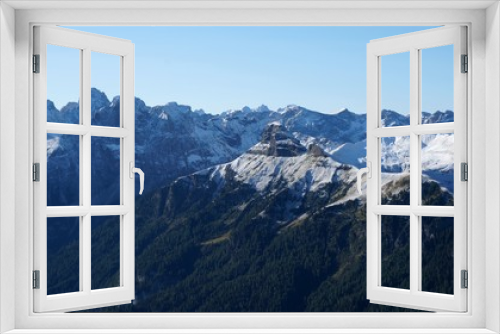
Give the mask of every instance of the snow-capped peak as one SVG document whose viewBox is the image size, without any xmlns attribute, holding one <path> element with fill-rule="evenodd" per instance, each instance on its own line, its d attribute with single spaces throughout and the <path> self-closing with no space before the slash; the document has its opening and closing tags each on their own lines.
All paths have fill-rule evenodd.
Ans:
<svg viewBox="0 0 500 334">
<path fill-rule="evenodd" d="M 295 112 L 300 110 L 301 108 L 300 106 L 293 104 L 289 105 L 287 105 L 287 106 L 283 108 L 279 108 L 277 111 L 278 113 L 283 114 L 287 113 L 288 112 Z"/>
<path fill-rule="evenodd" d="M 268 112 L 272 111 L 265 105 L 263 104 L 261 105 L 254 110 L 257 112 Z"/>
</svg>

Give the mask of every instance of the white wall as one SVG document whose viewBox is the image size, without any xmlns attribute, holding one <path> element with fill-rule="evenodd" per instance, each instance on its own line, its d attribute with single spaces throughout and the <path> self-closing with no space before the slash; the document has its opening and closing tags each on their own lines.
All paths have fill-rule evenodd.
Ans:
<svg viewBox="0 0 500 334">
<path fill-rule="evenodd" d="M 15 284 L 14 275 L 15 271 L 14 264 L 14 257 L 8 255 L 13 255 L 15 251 L 13 233 L 14 235 L 15 209 L 14 201 L 15 193 L 15 154 L 14 141 L 15 107 L 14 103 L 15 87 L 13 80 L 15 67 L 15 11 L 9 6 L 4 3 L 0 3 L 0 123 L 0 251 L 1 255 L 0 270 L 0 333 L 13 329 L 15 324 L 14 307 L 15 296 L 14 291 Z"/>
<path fill-rule="evenodd" d="M 16 10 L 16 90 L 15 142 L 18 149 L 15 155 L 16 163 L 15 187 L 16 205 L 16 291 L 16 325 L 20 328 L 85 328 L 135 328 L 140 323 L 146 323 L 152 328 L 177 328 L 193 326 L 200 328 L 237 328 L 242 327 L 281 328 L 292 326 L 297 328 L 312 327 L 331 328 L 354 325 L 360 328 L 400 328 L 410 321 L 420 328 L 445 326 L 482 328 L 485 323 L 483 315 L 487 304 L 489 322 L 488 327 L 500 332 L 500 323 L 498 319 L 500 295 L 499 280 L 500 275 L 499 246 L 493 242 L 499 240 L 500 202 L 500 177 L 498 172 L 500 137 L 498 133 L 500 99 L 498 95 L 500 84 L 499 53 L 499 17 L 497 5 L 488 10 L 488 27 L 483 10 L 315 10 L 246 10 L 242 11 L 220 10 L 83 10 Z M 228 25 L 237 23 L 244 24 L 330 24 L 349 24 L 353 22 L 361 22 L 365 24 L 412 22 L 445 23 L 472 23 L 473 79 L 472 116 L 469 129 L 474 139 L 471 149 L 474 159 L 469 176 L 474 179 L 471 195 L 473 230 L 469 230 L 475 248 L 469 253 L 469 261 L 472 265 L 470 285 L 474 286 L 474 295 L 469 288 L 473 312 L 472 316 L 439 315 L 417 323 L 416 316 L 359 315 L 354 318 L 340 315 L 310 316 L 311 317 L 278 315 L 272 317 L 235 315 L 220 317 L 170 315 L 163 317 L 149 317 L 144 315 L 115 317 L 111 322 L 105 317 L 86 314 L 79 317 L 66 317 L 56 314 L 40 317 L 29 317 L 27 310 L 32 309 L 30 296 L 33 292 L 25 288 L 29 283 L 32 266 L 29 259 L 32 253 L 30 228 L 32 221 L 30 214 L 30 163 L 32 159 L 30 151 L 31 131 L 30 125 L 31 111 L 29 100 L 31 86 L 30 75 L 30 26 L 31 22 L 44 23 L 63 22 L 83 25 L 104 23 L 129 25 L 154 24 L 207 24 Z M 3 155 L 12 158 L 14 154 L 9 146 L 13 141 L 5 142 L 1 127 L 8 127 L 3 121 L 14 114 L 5 110 L 1 104 L 9 104 L 15 85 L 0 85 L 0 94 L 9 94 L 0 105 L 0 122 L 0 183 L 5 179 L 7 183 L 1 183 L 0 197 L 4 192 L 11 195 L 15 190 L 8 190 L 7 185 L 12 185 L 13 176 L 5 173 L 13 168 L 10 163 L 4 167 Z M 488 268 L 493 276 L 487 279 L 488 287 L 485 294 L 484 273 L 484 235 L 489 235 L 488 255 L 497 258 L 497 264 Z M 0 283 L 2 301 L 6 306 L 0 309 L 8 320 L 13 304 L 8 305 L 12 289 L 6 284 L 7 290 Z M 488 55 L 488 67 L 484 66 L 484 28 L 490 33 L 488 47 L 495 51 Z M 8 259 L 12 258 L 11 241 L 0 238 L 2 245 L 0 255 L 6 254 Z M 2 218 L 0 233 L 11 228 L 12 217 Z M 3 276 L 5 266 L 12 273 L 14 264 L 4 262 L 0 268 L 5 282 L 12 278 Z M 488 194 L 488 217 L 485 216 L 485 189 Z M 485 144 L 485 127 L 492 136 Z M 485 69 L 488 69 L 488 89 L 485 88 Z M 485 105 L 486 90 L 490 101 Z M 485 171 L 491 172 L 486 183 Z M 2 39 L 2 52 L 7 52 Z M 485 221 L 490 227 L 485 234 Z M 476 279 L 473 273 L 482 273 Z M 13 323 L 9 319 L 5 326 Z M 6 129 L 13 135 L 13 129 Z M 486 171 L 487 163 L 492 164 Z M 486 161 L 485 152 L 489 153 Z"/>
<path fill-rule="evenodd" d="M 486 229 L 486 254 L 496 254 L 495 264 L 486 266 L 486 328 L 500 333 L 500 326 L 498 314 L 500 314 L 499 304 L 500 296 L 500 248 L 498 242 L 500 231 L 500 191 L 500 174 L 499 170 L 500 156 L 500 67 L 499 59 L 500 53 L 500 8 L 498 2 L 487 9 L 486 18 L 486 91 L 486 126 L 486 136 L 489 140 L 485 143 L 486 161 L 485 171 L 488 179 L 486 186 Z"/>
</svg>

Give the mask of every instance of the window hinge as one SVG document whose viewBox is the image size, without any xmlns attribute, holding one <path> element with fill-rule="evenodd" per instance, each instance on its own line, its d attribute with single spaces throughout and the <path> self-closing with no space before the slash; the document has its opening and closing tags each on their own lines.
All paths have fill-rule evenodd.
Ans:
<svg viewBox="0 0 500 334">
<path fill-rule="evenodd" d="M 468 55 L 462 54 L 461 57 L 461 73 L 468 73 Z"/>
<path fill-rule="evenodd" d="M 36 54 L 34 54 L 33 57 L 33 73 L 40 73 L 40 55 Z"/>
<path fill-rule="evenodd" d="M 467 289 L 468 287 L 468 271 L 466 270 L 461 270 L 461 288 L 463 289 Z"/>
<path fill-rule="evenodd" d="M 32 171 L 33 175 L 33 181 L 35 182 L 39 182 L 40 180 L 40 165 L 39 163 L 35 163 L 34 162 Z"/>
<path fill-rule="evenodd" d="M 461 181 L 468 181 L 468 164 L 466 163 L 461 163 Z"/>
<path fill-rule="evenodd" d="M 33 289 L 40 289 L 40 271 L 38 270 L 34 270 L 33 273 L 33 278 L 32 276 L 33 282 L 33 286 L 32 284 Z"/>
</svg>

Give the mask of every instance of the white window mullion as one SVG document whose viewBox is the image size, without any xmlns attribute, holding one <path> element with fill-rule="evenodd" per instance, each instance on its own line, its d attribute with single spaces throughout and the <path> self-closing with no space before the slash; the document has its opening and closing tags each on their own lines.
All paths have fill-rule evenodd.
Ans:
<svg viewBox="0 0 500 334">
<path fill-rule="evenodd" d="M 455 217 L 455 208 L 451 206 L 415 206 L 415 207 L 400 205 L 378 205 L 374 207 L 372 212 L 378 215 L 385 215 L 408 216 L 414 214 L 425 217 Z"/>
<path fill-rule="evenodd" d="M 83 287 L 82 291 L 87 294 L 89 294 L 91 290 L 91 217 L 89 213 L 82 218 L 83 224 L 82 231 L 83 229 L 83 234 L 81 238 L 81 246 L 80 248 L 82 252 L 80 256 L 81 262 L 81 269 L 84 272 L 80 274 L 83 278 Z"/>
<path fill-rule="evenodd" d="M 375 267 L 377 280 L 373 286 L 374 290 L 382 285 L 382 215 L 375 215 L 372 222 L 376 224 L 376 265 Z M 374 173 L 376 178 L 376 193 L 375 204 L 372 200 L 373 206 L 381 205 L 382 187 L 381 165 L 382 149 L 382 139 L 379 137 L 376 138 L 377 148 L 377 154 L 375 158 L 375 164 L 373 165 L 377 173 Z M 377 111 L 379 126 L 382 126 L 381 121 L 381 91 L 379 90 L 377 94 L 378 102 L 378 109 Z M 381 88 L 381 75 L 380 70 L 382 61 L 381 57 L 378 57 L 378 79 Z"/>
<path fill-rule="evenodd" d="M 418 292 L 420 284 L 421 271 L 420 262 L 420 253 L 421 243 L 419 239 L 419 233 L 421 218 L 413 212 L 410 215 L 410 291 L 414 293 Z M 416 167 L 410 166 L 410 187 L 414 186 L 416 177 L 414 176 Z M 410 191 L 410 201 L 414 200 L 413 192 Z M 412 134 L 412 138 L 416 135 Z"/>
<path fill-rule="evenodd" d="M 124 227 L 125 227 L 123 214 L 120 217 L 120 231 L 119 235 L 120 239 L 119 241 L 120 245 L 119 264 L 120 268 L 119 267 L 120 273 L 120 286 L 124 286 L 124 280 L 125 272 L 124 267 L 126 264 L 124 250 L 125 243 L 124 240 Z"/>
<path fill-rule="evenodd" d="M 122 205 L 104 205 L 100 206 L 95 206 L 91 207 L 81 206 L 51 206 L 46 208 L 46 213 L 47 217 L 51 218 L 56 217 L 76 217 L 78 216 L 83 217 L 89 213 L 94 216 L 108 216 L 123 215 L 129 213 L 129 208 Z"/>
<path fill-rule="evenodd" d="M 85 251 L 84 244 L 84 232 L 85 234 L 84 227 L 84 217 L 80 216 L 79 219 L 79 259 L 83 259 L 84 249 Z M 79 292 L 84 291 L 85 286 L 84 271 L 85 273 L 84 265 L 84 261 L 80 260 L 79 263 Z"/>
<path fill-rule="evenodd" d="M 455 127 L 453 122 L 448 123 L 440 123 L 420 125 L 410 126 L 386 127 L 378 128 L 373 130 L 373 135 L 380 138 L 385 137 L 395 137 L 408 136 L 412 133 L 420 135 L 429 134 L 447 134 L 454 133 L 454 129 Z"/>
<path fill-rule="evenodd" d="M 407 136 L 409 135 L 411 131 L 411 127 L 409 126 L 400 126 L 396 127 L 381 127 L 373 130 L 373 135 L 380 138 L 385 137 L 396 137 Z"/>
<path fill-rule="evenodd" d="M 135 294 L 135 244 L 134 240 L 135 230 L 135 174 L 129 169 L 135 166 L 135 112 L 134 105 L 135 101 L 134 90 L 134 46 L 132 43 L 131 48 L 131 52 L 123 55 L 121 61 L 122 72 L 121 83 L 121 93 L 122 103 L 120 104 L 121 110 L 121 124 L 124 130 L 129 132 L 127 136 L 122 139 L 121 177 L 123 190 L 122 204 L 129 212 L 121 216 L 121 238 L 120 242 L 122 246 L 120 255 L 121 259 L 121 285 L 127 288 L 131 299 L 133 299 Z"/>
<path fill-rule="evenodd" d="M 116 138 L 123 138 L 128 136 L 132 133 L 128 129 L 120 128 L 105 127 L 99 126 L 93 126 L 89 128 L 89 130 L 93 136 L 98 136 Z"/>
<path fill-rule="evenodd" d="M 124 286 L 126 270 L 124 269 L 126 265 L 125 252 L 126 243 L 124 238 L 125 236 L 124 230 L 126 227 L 126 220 L 123 215 L 120 215 L 119 224 L 120 224 L 119 231 L 120 255 L 119 253 L 120 286 Z M 120 187 L 124 187 L 124 191 L 120 191 L 120 204 L 123 205 L 125 204 L 125 198 L 124 194 L 128 183 L 124 181 L 125 173 L 124 168 L 127 164 L 125 155 L 126 147 L 125 139 L 120 139 Z M 124 74 L 125 66 L 123 57 L 120 57 L 120 93 L 121 99 L 125 98 L 126 93 L 124 89 Z M 126 123 L 125 119 L 126 115 L 124 112 L 124 107 L 125 103 L 120 103 L 120 129 L 127 131 L 124 127 Z"/>
<path fill-rule="evenodd" d="M 377 215 L 376 219 L 377 225 L 377 231 L 378 235 L 377 242 L 377 250 L 378 254 L 377 259 L 377 283 L 375 287 L 376 288 L 381 287 L 382 285 L 382 217 L 381 215 Z"/>
<path fill-rule="evenodd" d="M 74 133 L 79 135 L 79 203 L 80 207 L 76 209 L 84 208 L 84 196 L 85 198 L 84 190 L 85 186 L 84 173 L 85 168 L 84 165 L 84 152 L 83 148 L 84 144 L 84 139 L 82 135 L 84 132 L 80 133 Z M 84 245 L 84 216 L 79 216 L 79 221 L 79 291 L 83 291 L 85 283 L 84 276 L 84 260 L 83 262 L 85 246 Z M 83 85 L 80 85 L 79 100 L 79 123 L 78 128 L 83 128 L 82 124 L 84 119 L 83 104 L 85 95 Z M 80 78 L 84 78 L 84 54 L 83 50 L 80 50 Z M 50 127 L 51 123 L 47 125 Z M 62 129 L 65 127 L 59 127 Z"/>
<path fill-rule="evenodd" d="M 47 123 L 47 128 L 46 126 L 47 133 L 52 133 L 72 135 L 77 135 L 81 136 L 86 134 L 90 132 L 94 136 L 99 136 L 117 138 L 123 138 L 129 135 L 130 131 L 126 129 L 120 128 L 107 127 L 99 126 L 81 125 L 75 124 L 51 123 Z"/>
<path fill-rule="evenodd" d="M 81 107 L 83 116 L 82 121 L 85 132 L 83 135 L 83 143 L 82 147 L 83 155 L 82 163 L 83 187 L 83 206 L 89 208 L 91 205 L 91 133 L 89 129 L 91 125 L 91 50 L 87 48 L 83 50 L 82 96 Z"/>
<path fill-rule="evenodd" d="M 83 206 L 88 209 L 91 207 L 91 133 L 88 131 L 91 125 L 91 51 L 88 47 L 83 50 L 82 90 L 81 111 L 83 127 L 87 130 L 83 136 L 83 143 L 82 147 L 83 155 L 82 163 L 83 187 Z M 83 224 L 83 236 L 81 246 L 82 251 L 80 257 L 82 263 L 83 289 L 85 293 L 90 294 L 91 288 L 91 216 L 89 211 L 84 215 L 82 220 Z"/>
<path fill-rule="evenodd" d="M 413 153 L 416 156 L 417 164 L 414 168 L 416 174 L 413 178 L 416 188 L 416 198 L 412 198 L 412 208 L 421 207 L 422 203 L 422 158 L 421 154 L 422 150 L 421 139 L 421 133 L 417 132 L 422 119 L 422 57 L 422 50 L 414 49 L 415 59 L 414 58 L 415 73 L 414 84 L 417 86 L 412 89 L 413 93 L 416 98 L 412 104 L 416 109 L 411 112 L 417 117 L 409 117 L 412 124 L 412 144 L 414 148 Z M 414 232 L 417 236 L 411 240 L 415 242 L 416 254 L 412 253 L 416 258 L 416 264 L 417 276 L 412 278 L 416 281 L 416 292 L 422 291 L 422 216 L 415 211 L 414 210 L 412 216 L 415 221 L 416 229 Z"/>
<path fill-rule="evenodd" d="M 410 127 L 412 130 L 410 134 L 410 205 L 412 208 L 420 205 L 420 197 L 421 189 L 419 173 L 420 173 L 420 149 L 419 136 L 412 131 L 419 124 L 420 110 L 420 91 L 419 86 L 420 81 L 419 50 L 413 47 L 410 51 Z M 418 292 L 421 273 L 420 262 L 420 247 L 419 238 L 420 218 L 413 211 L 410 216 L 410 290 L 412 294 Z"/>
<path fill-rule="evenodd" d="M 437 123 L 433 124 L 417 125 L 413 127 L 412 128 L 412 132 L 419 135 L 430 134 L 435 134 L 446 133 L 444 134 L 454 133 L 455 124 L 452 122 L 448 123 Z"/>
<path fill-rule="evenodd" d="M 380 173 L 374 171 L 380 170 L 380 140 L 377 136 L 373 135 L 374 130 L 378 128 L 380 123 L 379 110 L 380 112 L 380 97 L 378 89 L 380 82 L 379 70 L 381 61 L 379 57 L 368 52 L 367 59 L 367 94 L 368 98 L 367 109 L 367 162 L 371 162 L 372 174 L 372 178 L 367 181 L 374 186 L 366 188 L 367 205 L 367 234 L 366 238 L 367 242 L 367 291 L 368 299 L 372 292 L 376 289 L 380 281 L 380 258 L 379 254 L 380 242 L 380 222 L 379 215 L 375 213 L 375 208 L 380 202 L 380 192 L 379 188 L 380 180 Z"/>
</svg>

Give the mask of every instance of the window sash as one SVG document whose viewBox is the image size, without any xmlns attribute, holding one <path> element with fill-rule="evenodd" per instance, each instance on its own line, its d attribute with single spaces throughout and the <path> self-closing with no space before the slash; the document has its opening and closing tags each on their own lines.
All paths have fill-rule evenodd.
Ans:
<svg viewBox="0 0 500 334">
<path fill-rule="evenodd" d="M 135 292 L 134 271 L 134 221 L 135 208 L 134 180 L 129 177 L 129 163 L 134 161 L 134 125 L 135 120 L 133 67 L 134 63 L 134 48 L 132 42 L 61 28 L 40 26 L 34 28 L 34 54 L 40 54 L 40 73 L 34 74 L 34 161 L 40 163 L 40 181 L 34 184 L 34 270 L 40 270 L 40 289 L 33 289 L 35 312 L 72 311 L 130 302 L 134 297 Z M 47 83 L 46 48 L 48 44 L 72 48 L 80 50 L 80 124 L 47 123 Z M 80 217 L 79 240 L 80 287 L 78 292 L 47 295 L 47 217 Z M 46 151 L 47 133 L 79 135 L 80 139 L 80 206 L 55 206 L 47 207 L 47 162 Z M 96 126 L 91 125 L 91 86 L 90 82 L 91 68 L 91 55 L 92 51 L 116 55 L 121 59 L 120 117 L 121 123 L 119 128 Z M 91 216 L 120 215 L 120 287 L 95 290 L 91 290 Z M 91 205 L 91 139 L 95 136 L 121 138 L 120 164 L 120 206 L 101 206 Z"/>
<path fill-rule="evenodd" d="M 467 183 L 460 181 L 460 164 L 467 161 L 466 117 L 467 99 L 467 76 L 460 73 L 461 54 L 467 54 L 465 39 L 466 27 L 455 26 L 432 29 L 420 32 L 386 38 L 369 42 L 367 50 L 367 160 L 372 166 L 372 177 L 368 179 L 367 194 L 367 298 L 374 303 L 426 310 L 440 310 L 465 312 L 467 308 L 467 289 L 461 289 L 460 270 L 467 270 Z M 420 50 L 454 44 L 454 123 L 421 124 L 420 95 Z M 421 216 L 454 217 L 454 296 L 420 291 L 421 281 Z M 454 133 L 454 207 L 420 206 L 421 186 L 420 134 Z M 410 52 L 410 125 L 399 127 L 381 127 L 380 80 L 381 56 L 402 52 Z M 410 290 L 405 290 L 385 287 L 381 286 L 381 218 L 382 214 L 410 216 Z M 381 152 L 380 137 L 410 136 L 410 205 L 406 206 L 380 205 L 381 179 Z"/>
</svg>

